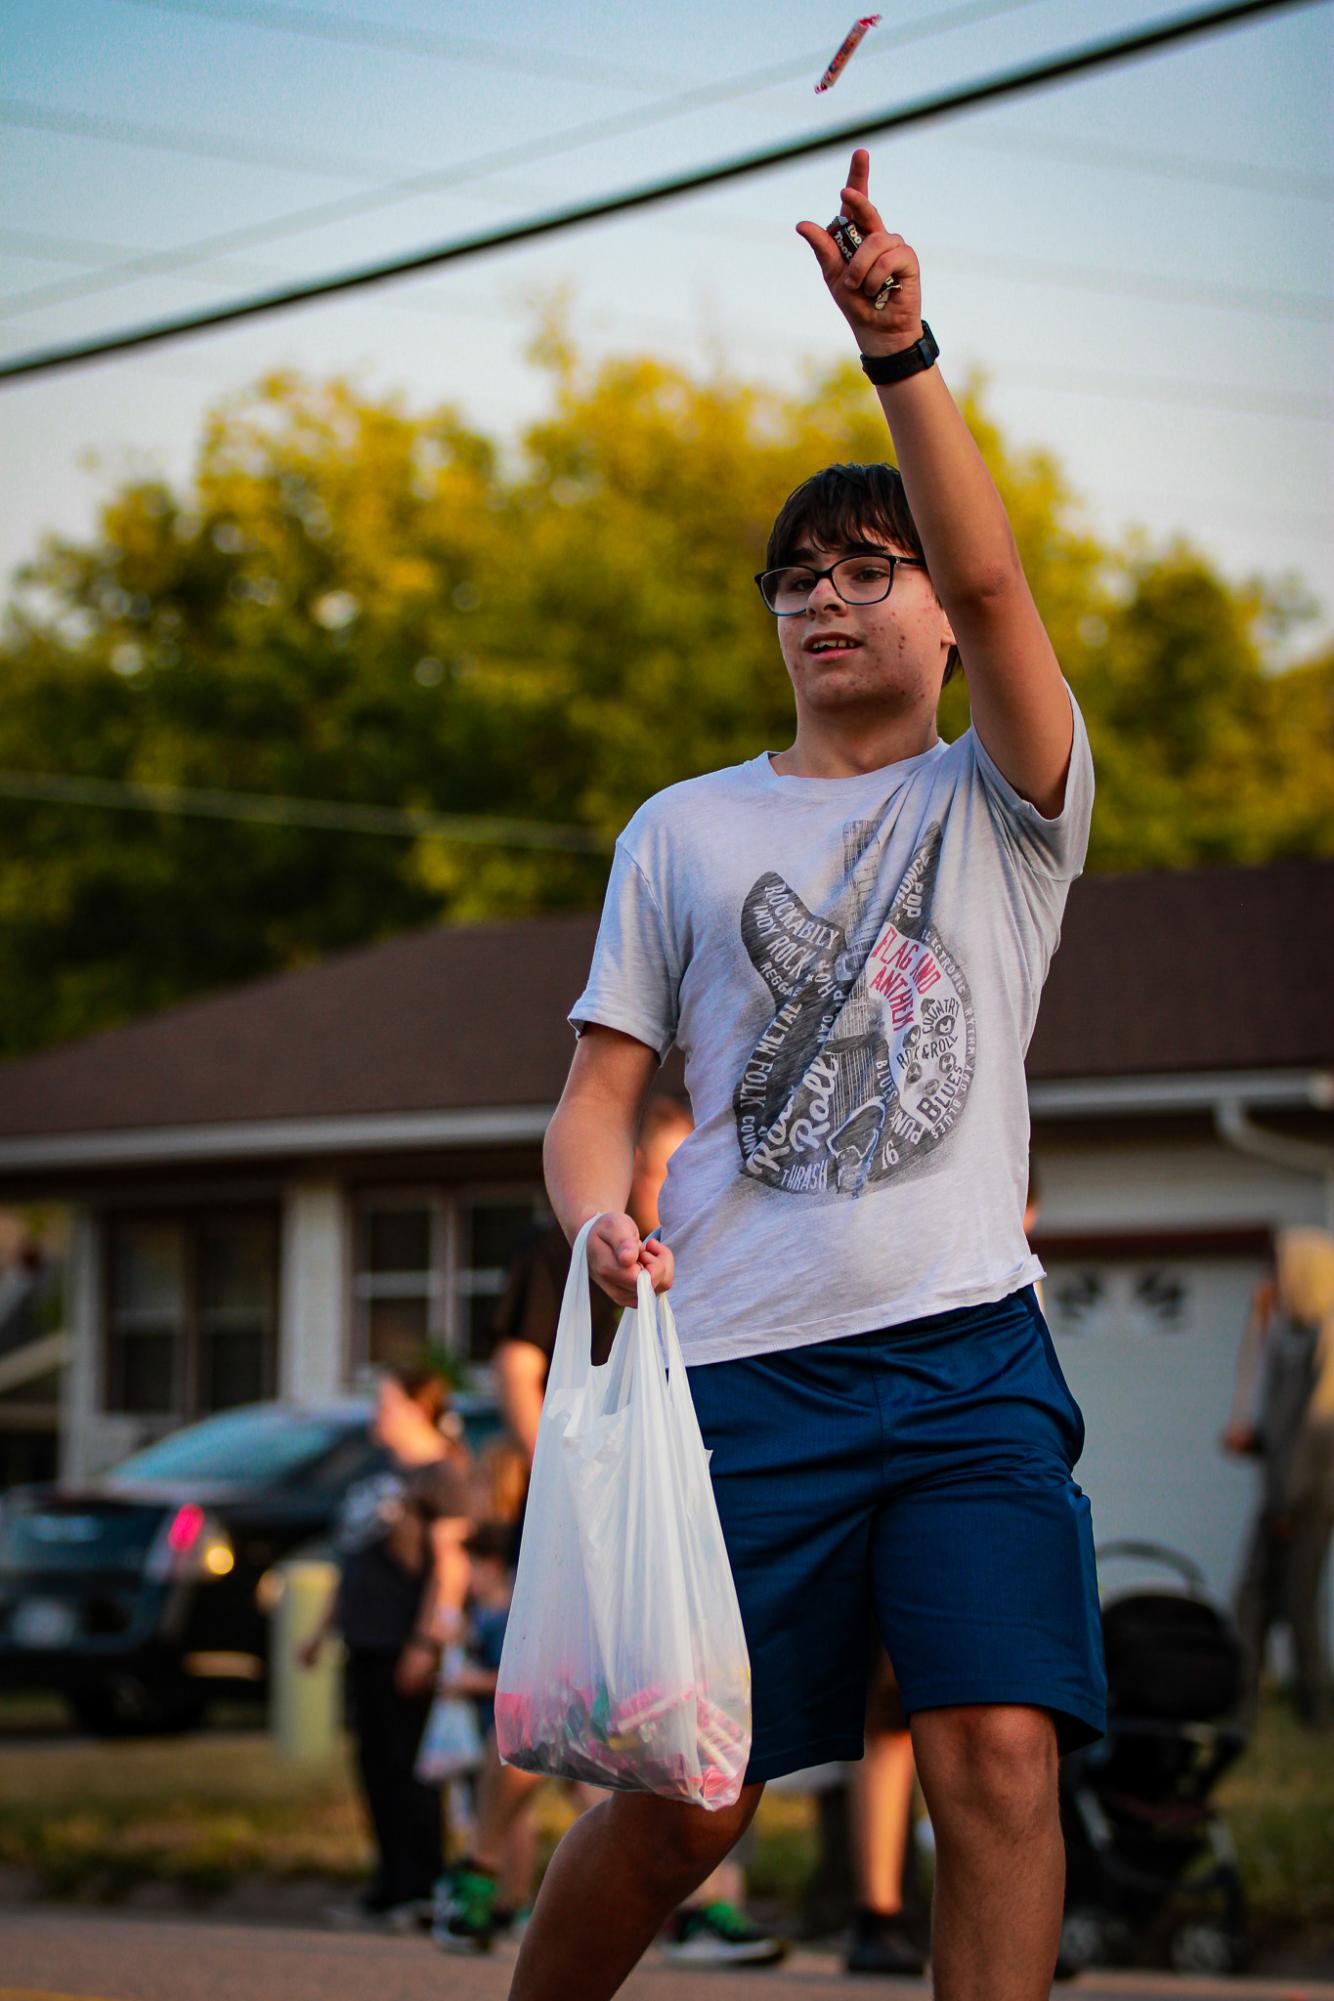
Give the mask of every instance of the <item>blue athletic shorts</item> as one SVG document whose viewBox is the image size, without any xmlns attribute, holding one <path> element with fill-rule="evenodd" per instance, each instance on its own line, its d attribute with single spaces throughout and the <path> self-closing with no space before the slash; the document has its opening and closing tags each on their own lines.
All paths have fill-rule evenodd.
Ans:
<svg viewBox="0 0 1334 2001">
<path fill-rule="evenodd" d="M 1023 1704 L 1052 1712 L 1062 1754 L 1095 1740 L 1106 1731 L 1106 1683 L 1089 1500 L 1070 1476 L 1084 1445 L 1084 1428 L 1031 1285 L 994 1304 L 969 1307 L 888 1329 L 691 1369 L 689 1374 L 750 1650 L 753 1681 L 753 1740 L 747 1782 L 862 1753 L 873 1617 L 878 1624 L 909 1713 L 956 1704 Z"/>
</svg>

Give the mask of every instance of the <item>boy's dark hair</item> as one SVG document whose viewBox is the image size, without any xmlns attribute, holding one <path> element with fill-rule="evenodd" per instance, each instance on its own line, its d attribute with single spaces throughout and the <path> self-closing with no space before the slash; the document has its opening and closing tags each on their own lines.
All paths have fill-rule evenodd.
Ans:
<svg viewBox="0 0 1334 2001">
<path fill-rule="evenodd" d="M 490 1560 L 509 1565 L 514 1553 L 514 1525 L 498 1522 L 482 1522 L 472 1529 L 461 1545 L 468 1556 L 481 1560 Z"/>
<path fill-rule="evenodd" d="M 388 1372 L 407 1396 L 422 1407 L 433 1422 L 439 1418 L 449 1403 L 449 1387 L 439 1372 L 428 1363 L 398 1365 Z"/>
<path fill-rule="evenodd" d="M 887 463 L 838 463 L 810 476 L 788 496 L 774 523 L 767 546 L 765 569 L 789 565 L 798 549 L 816 545 L 833 549 L 857 543 L 868 529 L 923 562 L 925 556 L 898 468 Z M 957 646 L 950 646 L 942 686 L 952 678 L 961 664 Z"/>
</svg>

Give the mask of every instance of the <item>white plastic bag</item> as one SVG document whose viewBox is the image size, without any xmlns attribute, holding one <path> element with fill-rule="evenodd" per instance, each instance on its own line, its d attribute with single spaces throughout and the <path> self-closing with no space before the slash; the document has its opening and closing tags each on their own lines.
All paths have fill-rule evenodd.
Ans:
<svg viewBox="0 0 1334 2001">
<path fill-rule="evenodd" d="M 483 1761 L 483 1747 L 475 1706 L 470 1700 L 437 1693 L 428 1716 L 415 1761 L 415 1776 L 422 1784 L 437 1784 L 476 1770 Z M 463 1647 L 446 1648 L 442 1659 L 439 1679 L 442 1690 L 462 1669 L 466 1658 Z"/>
<path fill-rule="evenodd" d="M 751 1748 L 750 1667 L 738 1603 L 671 1308 L 640 1272 L 637 1309 L 624 1314 L 607 1364 L 593 1368 L 587 1251 L 590 1222 L 575 1242 L 539 1429 L 516 1581 L 498 1674 L 495 1733 L 502 1761 L 529 1771 L 580 1779 L 613 1789 L 646 1791 L 716 1809 L 736 1801 Z"/>
</svg>

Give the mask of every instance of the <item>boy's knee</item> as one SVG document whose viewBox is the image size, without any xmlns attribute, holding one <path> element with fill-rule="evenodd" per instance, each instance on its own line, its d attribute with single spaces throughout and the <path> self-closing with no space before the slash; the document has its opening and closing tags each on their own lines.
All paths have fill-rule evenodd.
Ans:
<svg viewBox="0 0 1334 2001">
<path fill-rule="evenodd" d="M 914 1721 L 919 1747 L 919 1765 L 933 1820 L 978 1819 L 1017 1830 L 1047 1817 L 1057 1809 L 1058 1759 L 1054 1724 L 1048 1712 L 1024 1706 L 977 1705 L 932 1712 Z"/>
<path fill-rule="evenodd" d="M 641 1872 L 673 1892 L 684 1894 L 713 1871 L 740 1838 L 756 1812 L 763 1786 L 745 1787 L 736 1804 L 713 1812 L 645 1795 L 614 1794 L 611 1808 L 618 1824 L 618 1836 L 633 1845 Z"/>
</svg>

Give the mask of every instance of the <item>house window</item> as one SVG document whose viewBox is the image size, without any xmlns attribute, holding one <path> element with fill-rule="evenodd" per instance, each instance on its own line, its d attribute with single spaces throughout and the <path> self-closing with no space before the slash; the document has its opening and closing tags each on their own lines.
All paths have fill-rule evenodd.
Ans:
<svg viewBox="0 0 1334 2001">
<path fill-rule="evenodd" d="M 431 1349 L 442 1349 L 458 1362 L 482 1365 L 490 1359 L 492 1317 L 515 1254 L 536 1223 L 548 1215 L 540 1189 L 521 1185 L 467 1191 L 425 1190 L 379 1193 L 363 1201 L 359 1219 L 356 1288 L 359 1328 L 357 1355 L 361 1363 L 378 1368 L 420 1365 Z"/>
<path fill-rule="evenodd" d="M 356 1288 L 362 1323 L 361 1356 L 373 1367 L 411 1366 L 422 1362 L 429 1345 L 443 1338 L 439 1317 L 444 1231 L 440 1204 L 426 1194 L 378 1199 L 362 1209 L 360 1254 Z"/>
<path fill-rule="evenodd" d="M 276 1342 L 278 1245 L 277 1217 L 271 1212 L 215 1212 L 185 1215 L 114 1215 L 108 1218 L 108 1410 L 135 1414 L 189 1418 L 272 1394 Z"/>
<path fill-rule="evenodd" d="M 454 1277 L 455 1352 L 472 1364 L 489 1361 L 492 1347 L 491 1322 L 516 1253 L 537 1224 L 549 1216 L 543 1196 L 536 1190 L 480 1193 L 459 1203 L 458 1264 Z"/>
<path fill-rule="evenodd" d="M 186 1230 L 182 1221 L 116 1218 L 110 1225 L 110 1297 L 109 1308 L 110 1366 L 107 1405 L 110 1410 L 138 1414 L 174 1415 L 182 1410 L 188 1295 Z"/>
<path fill-rule="evenodd" d="M 201 1221 L 198 1234 L 198 1291 L 199 1409 L 211 1411 L 266 1398 L 273 1390 L 271 1363 L 275 1348 L 277 1250 L 277 1219 L 269 1214 L 237 1217 L 211 1216 Z"/>
</svg>

